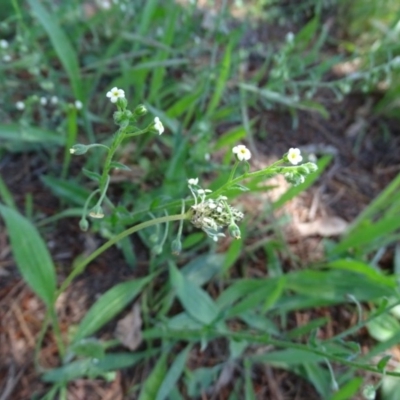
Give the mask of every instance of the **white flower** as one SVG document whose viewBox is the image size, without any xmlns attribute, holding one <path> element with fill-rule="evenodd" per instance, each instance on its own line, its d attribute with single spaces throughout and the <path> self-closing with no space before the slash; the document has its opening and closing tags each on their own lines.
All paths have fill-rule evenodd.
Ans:
<svg viewBox="0 0 400 400">
<path fill-rule="evenodd" d="M 189 179 L 188 180 L 188 184 L 191 185 L 197 185 L 198 183 L 198 178 L 191 178 Z"/>
<path fill-rule="evenodd" d="M 241 161 L 246 161 L 250 159 L 251 157 L 251 153 L 247 147 L 243 145 L 236 145 L 232 150 L 233 153 L 236 154 L 238 160 Z"/>
<path fill-rule="evenodd" d="M 58 102 L 58 97 L 56 96 L 52 96 L 50 99 L 50 103 L 54 105 L 56 105 Z"/>
<path fill-rule="evenodd" d="M 300 149 L 296 148 L 290 148 L 288 152 L 287 157 L 288 160 L 291 164 L 296 165 L 302 161 L 303 159 L 302 155 L 301 157 Z"/>
<path fill-rule="evenodd" d="M 9 54 L 5 54 L 3 57 L 3 61 L 6 62 L 6 63 L 11 61 L 12 59 L 12 58 Z"/>
<path fill-rule="evenodd" d="M 74 154 L 76 150 L 74 148 L 70 148 L 69 150 L 70 154 Z"/>
<path fill-rule="evenodd" d="M 100 7 L 103 9 L 107 10 L 111 8 L 111 4 L 108 0 L 104 0 L 100 2 Z"/>
<path fill-rule="evenodd" d="M 74 104 L 75 104 L 75 108 L 78 110 L 81 110 L 83 108 L 83 104 L 80 100 L 76 100 Z"/>
<path fill-rule="evenodd" d="M 21 111 L 25 109 L 25 105 L 23 101 L 18 101 L 15 103 L 15 107 L 19 110 L 21 110 Z"/>
<path fill-rule="evenodd" d="M 164 131 L 164 127 L 159 118 L 157 117 L 155 117 L 154 122 L 154 128 L 157 132 L 158 130 L 158 132 L 160 136 Z"/>
<path fill-rule="evenodd" d="M 124 90 L 120 89 L 119 89 L 116 87 L 115 87 L 108 91 L 106 95 L 110 100 L 112 103 L 116 103 L 118 99 L 122 99 L 125 98 L 125 94 Z"/>
<path fill-rule="evenodd" d="M 3 39 L 1 40 L 0 41 L 0 48 L 5 49 L 7 49 L 9 45 L 7 40 Z"/>
<path fill-rule="evenodd" d="M 47 98 L 45 97 L 41 97 L 40 100 L 40 104 L 43 106 L 47 105 Z"/>
</svg>

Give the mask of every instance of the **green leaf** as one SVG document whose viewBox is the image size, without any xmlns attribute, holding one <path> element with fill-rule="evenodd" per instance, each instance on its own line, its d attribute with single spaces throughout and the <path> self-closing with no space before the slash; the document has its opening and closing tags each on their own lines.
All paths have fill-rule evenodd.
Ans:
<svg viewBox="0 0 400 400">
<path fill-rule="evenodd" d="M 378 363 L 377 365 L 377 369 L 382 372 L 384 372 L 385 369 L 387 364 L 390 360 L 392 357 L 391 355 L 387 355 L 382 358 L 381 359 Z"/>
<path fill-rule="evenodd" d="M 245 192 L 251 190 L 247 187 L 241 184 L 235 184 L 231 186 L 230 185 L 229 190 L 235 190 L 233 189 L 239 190 L 243 192 Z"/>
<path fill-rule="evenodd" d="M 121 170 L 130 171 L 131 169 L 129 167 L 122 163 L 114 161 L 112 161 L 110 165 L 111 168 L 113 168 Z"/>
<path fill-rule="evenodd" d="M 155 400 L 166 374 L 167 368 L 167 358 L 169 353 L 165 351 L 158 360 L 156 364 L 151 373 L 144 383 L 138 399 L 139 400 Z"/>
<path fill-rule="evenodd" d="M 55 268 L 49 252 L 42 238 L 34 225 L 17 211 L 5 206 L 0 205 L 0 213 L 5 221 L 12 248 L 13 255 L 19 270 L 25 281 L 32 289 L 45 303 L 48 307 L 52 306 L 55 300 L 56 280 Z"/>
<path fill-rule="evenodd" d="M 86 177 L 87 176 L 90 179 L 95 180 L 93 181 L 99 182 L 101 178 L 101 175 L 95 172 L 89 170 L 85 168 L 82 168 L 82 171 Z"/>
<path fill-rule="evenodd" d="M 95 338 L 88 338 L 82 340 L 77 343 L 71 345 L 69 350 L 76 355 L 84 357 L 100 359 L 105 356 L 105 352 L 103 344 Z"/>
<path fill-rule="evenodd" d="M 27 125 L 19 124 L 0 124 L 0 136 L 1 142 L 8 141 L 18 143 L 27 143 L 38 144 L 44 146 L 61 146 L 65 144 L 65 138 L 54 132 L 39 128 Z"/>
<path fill-rule="evenodd" d="M 40 1 L 36 0 L 28 0 L 32 13 L 38 20 L 45 30 L 65 70 L 69 77 L 74 93 L 76 99 L 83 100 L 78 59 L 77 55 L 67 36 L 58 24 L 57 19 L 47 11 Z"/>
<path fill-rule="evenodd" d="M 73 181 L 60 179 L 54 177 L 48 176 L 41 176 L 41 181 L 58 197 L 74 204 L 79 205 L 84 205 L 85 202 L 90 193 L 90 192 L 79 185 Z"/>
<path fill-rule="evenodd" d="M 113 287 L 101 296 L 93 305 L 80 323 L 76 332 L 72 340 L 74 344 L 78 342 L 82 339 L 93 334 L 125 308 L 152 278 L 152 276 L 148 276 L 148 277 L 119 284 Z"/>
<path fill-rule="evenodd" d="M 214 87 L 213 94 L 208 105 L 206 114 L 209 118 L 212 114 L 216 109 L 221 100 L 223 94 L 225 89 L 226 84 L 228 80 L 231 67 L 231 58 L 232 52 L 234 45 L 235 39 L 231 39 L 226 48 L 224 56 L 220 65 L 220 72 L 218 77 L 216 80 Z"/>
<path fill-rule="evenodd" d="M 354 398 L 363 382 L 363 378 L 359 377 L 356 377 L 348 382 L 335 393 L 330 399 L 331 400 L 346 400 Z"/>
<path fill-rule="evenodd" d="M 5 203 L 5 205 L 9 207 L 9 208 L 16 209 L 16 206 L 13 197 L 6 184 L 0 174 L 0 196 L 1 200 Z"/>
<path fill-rule="evenodd" d="M 217 319 L 219 314 L 219 310 L 217 306 L 209 295 L 209 294 L 189 280 L 172 264 L 170 266 L 170 275 L 171 283 L 176 292 L 181 303 L 185 310 L 196 320 L 206 325 L 209 325 Z"/>
<path fill-rule="evenodd" d="M 178 354 L 169 368 L 167 373 L 158 391 L 157 395 L 156 400 L 163 400 L 167 398 L 182 374 L 186 363 L 189 352 L 192 346 L 188 345 L 185 349 Z"/>
<path fill-rule="evenodd" d="M 92 358 L 74 361 L 59 368 L 56 368 L 47 372 L 42 376 L 42 380 L 46 382 L 67 382 L 85 376 L 93 377 L 100 376 L 107 372 L 129 367 L 134 365 L 146 357 L 147 357 L 155 352 L 151 352 L 147 351 L 133 354 L 131 353 L 113 353 L 107 354 L 101 359 Z"/>
</svg>

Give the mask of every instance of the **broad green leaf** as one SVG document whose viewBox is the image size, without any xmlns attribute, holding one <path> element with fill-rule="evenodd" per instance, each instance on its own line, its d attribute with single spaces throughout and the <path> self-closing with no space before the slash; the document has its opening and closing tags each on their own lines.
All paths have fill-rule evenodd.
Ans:
<svg viewBox="0 0 400 400">
<path fill-rule="evenodd" d="M 55 267 L 45 243 L 34 225 L 17 211 L 6 206 L 0 205 L 0 213 L 5 221 L 9 237 L 14 258 L 18 268 L 25 281 L 32 289 L 45 303 L 50 308 L 53 304 L 55 299 L 56 281 Z"/>
<path fill-rule="evenodd" d="M 140 292 L 145 285 L 152 279 L 152 275 L 148 277 L 121 283 L 113 287 L 101 296 L 93 305 L 80 323 L 76 332 L 72 339 L 73 343 L 77 343 L 82 339 L 93 334 L 125 308 Z"/>
<path fill-rule="evenodd" d="M 383 314 L 368 322 L 367 327 L 370 334 L 373 338 L 379 341 L 386 341 L 390 339 L 396 335 L 400 330 L 400 325 L 399 321 L 389 314 Z"/>
<path fill-rule="evenodd" d="M 39 128 L 27 125 L 17 124 L 0 124 L 0 136 L 1 142 L 6 143 L 2 140 L 18 143 L 27 143 L 38 144 L 42 146 L 61 146 L 65 144 L 65 138 L 54 132 L 49 131 L 42 128 Z"/>
<path fill-rule="evenodd" d="M 363 378 L 359 377 L 357 377 L 352 379 L 339 389 L 329 400 L 348 400 L 354 398 L 363 382 Z"/>
<path fill-rule="evenodd" d="M 45 30 L 70 80 L 76 100 L 83 100 L 82 93 L 82 87 L 80 77 L 79 63 L 77 55 L 66 34 L 60 27 L 55 16 L 50 14 L 39 0 L 28 0 L 29 5 L 33 14 L 38 20 Z"/>
<path fill-rule="evenodd" d="M 208 254 L 206 255 L 201 255 L 197 257 L 192 260 L 181 269 L 181 273 L 185 276 L 186 279 L 190 281 L 197 286 L 201 286 L 210 281 L 211 278 L 221 272 L 225 256 L 226 255 L 220 254 Z"/>
<path fill-rule="evenodd" d="M 152 400 L 156 399 L 159 389 L 163 382 L 165 378 L 167 370 L 167 358 L 169 353 L 165 350 L 161 355 L 152 371 L 149 376 L 144 383 L 138 399 L 139 400 Z"/>
<path fill-rule="evenodd" d="M 357 260 L 347 259 L 340 259 L 329 263 L 327 267 L 340 270 L 344 270 L 356 272 L 366 276 L 373 281 L 375 280 L 378 283 L 385 285 L 394 289 L 397 286 L 395 277 L 386 276 L 381 273 L 376 269 L 369 265 Z"/>
<path fill-rule="evenodd" d="M 67 382 L 79 378 L 87 376 L 92 378 L 103 375 L 104 373 L 129 367 L 136 364 L 146 357 L 151 356 L 153 352 L 147 351 L 133 354 L 131 353 L 113 353 L 107 354 L 101 359 L 92 358 L 74 361 L 68 364 L 58 368 L 56 368 L 45 373 L 41 378 L 46 382 Z"/>
<path fill-rule="evenodd" d="M 392 357 L 391 355 L 387 355 L 387 356 L 382 357 L 380 361 L 379 361 L 377 365 L 377 369 L 382 372 L 384 371 L 388 362 L 389 362 Z"/>
<path fill-rule="evenodd" d="M 67 201 L 77 205 L 83 205 L 90 193 L 89 191 L 84 188 L 73 181 L 60 179 L 54 177 L 48 176 L 41 176 L 42 181 L 56 196 Z"/>
<path fill-rule="evenodd" d="M 178 381 L 183 372 L 187 359 L 190 350 L 192 346 L 190 344 L 175 357 L 173 362 L 169 368 L 160 387 L 157 394 L 156 400 L 163 400 L 169 398 L 169 395 L 174 387 Z"/>
<path fill-rule="evenodd" d="M 105 355 L 105 350 L 102 342 L 94 338 L 86 338 L 70 346 L 69 349 L 72 353 L 79 356 L 91 358 L 102 359 Z"/>
<path fill-rule="evenodd" d="M 171 263 L 169 271 L 170 275 L 171 283 L 184 309 L 196 320 L 206 325 L 209 325 L 217 319 L 219 314 L 219 309 L 208 293 L 188 279 Z"/>
<path fill-rule="evenodd" d="M 291 273 L 286 275 L 287 288 L 305 296 L 313 297 L 319 301 L 328 300 L 335 302 L 342 302 L 347 301 L 347 295 L 351 294 L 359 301 L 363 301 L 377 299 L 383 296 L 389 296 L 393 294 L 396 289 L 371 279 L 367 276 L 362 274 L 344 270 L 332 270 L 324 271 L 304 270 Z M 277 304 L 280 305 L 280 299 Z"/>
</svg>

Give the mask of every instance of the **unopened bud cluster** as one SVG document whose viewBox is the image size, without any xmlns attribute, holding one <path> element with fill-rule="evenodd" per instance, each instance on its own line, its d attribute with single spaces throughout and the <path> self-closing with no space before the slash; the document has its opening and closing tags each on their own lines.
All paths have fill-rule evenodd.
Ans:
<svg viewBox="0 0 400 400">
<path fill-rule="evenodd" d="M 215 241 L 218 241 L 218 238 L 226 235 L 220 232 L 222 228 L 235 225 L 234 237 L 236 238 L 240 237 L 240 233 L 238 233 L 238 228 L 235 224 L 236 222 L 240 222 L 244 216 L 242 212 L 227 204 L 225 196 L 221 196 L 215 200 L 211 199 L 205 200 L 198 204 L 191 207 L 192 212 L 191 223 L 196 227 L 203 230 L 210 237 Z M 233 229 L 229 229 L 230 233 Z"/>
<path fill-rule="evenodd" d="M 305 181 L 305 177 L 311 173 L 317 171 L 318 167 L 315 163 L 309 162 L 296 167 L 295 167 L 290 171 L 285 173 L 284 176 L 287 182 L 292 184 L 294 185 L 298 185 L 304 182 Z"/>
</svg>

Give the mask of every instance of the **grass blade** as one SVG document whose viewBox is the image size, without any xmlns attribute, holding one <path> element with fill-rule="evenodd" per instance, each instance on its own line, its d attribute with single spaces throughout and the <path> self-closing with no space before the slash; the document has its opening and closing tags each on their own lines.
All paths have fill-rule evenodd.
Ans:
<svg viewBox="0 0 400 400">
<path fill-rule="evenodd" d="M 55 300 L 56 282 L 55 268 L 49 252 L 43 240 L 34 225 L 17 211 L 5 206 L 0 205 L 0 212 L 6 224 L 14 257 L 18 268 L 25 281 L 31 288 L 44 302 L 49 308 Z"/>
<path fill-rule="evenodd" d="M 124 282 L 113 287 L 100 297 L 89 310 L 81 322 L 73 338 L 73 342 L 76 343 L 80 340 L 94 333 L 126 307 L 141 290 L 152 278 L 152 276 L 148 276 L 148 277 L 127 282 Z"/>
<path fill-rule="evenodd" d="M 70 80 L 73 89 L 74 95 L 76 99 L 83 100 L 82 93 L 82 89 L 80 77 L 78 58 L 76 53 L 67 36 L 58 24 L 54 16 L 49 14 L 48 12 L 38 0 L 27 0 L 30 6 L 33 14 L 38 20 L 46 32 Z"/>
</svg>

